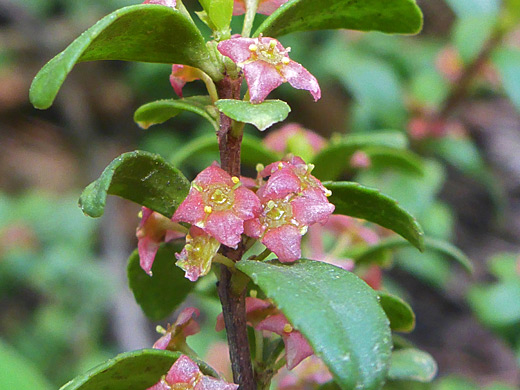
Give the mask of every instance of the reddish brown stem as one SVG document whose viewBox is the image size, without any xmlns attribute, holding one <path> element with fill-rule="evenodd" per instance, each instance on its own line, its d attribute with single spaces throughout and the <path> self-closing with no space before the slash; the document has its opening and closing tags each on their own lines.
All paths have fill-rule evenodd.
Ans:
<svg viewBox="0 0 520 390">
<path fill-rule="evenodd" d="M 232 287 L 232 274 L 227 267 L 222 265 L 218 287 L 219 296 L 221 301 L 230 353 L 234 382 L 240 385 L 240 390 L 256 390 L 256 384 L 254 380 L 246 324 L 245 299 L 245 289 L 238 292 Z M 221 162 L 221 167 L 233 176 L 240 177 L 240 150 L 242 138 L 242 134 L 233 134 L 232 129 L 233 122 L 230 118 L 220 113 L 220 128 L 218 134 L 218 138 Z M 242 80 L 226 77 L 217 84 L 217 91 L 220 99 L 240 99 L 240 89 Z M 240 260 L 244 252 L 244 248 L 242 244 L 236 249 L 224 247 L 221 253 L 236 262 Z"/>
</svg>

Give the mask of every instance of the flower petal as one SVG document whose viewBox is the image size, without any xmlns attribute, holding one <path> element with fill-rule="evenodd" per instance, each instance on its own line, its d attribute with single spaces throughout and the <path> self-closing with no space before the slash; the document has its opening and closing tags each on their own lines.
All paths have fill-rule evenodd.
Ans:
<svg viewBox="0 0 520 390">
<path fill-rule="evenodd" d="M 233 383 L 229 383 L 225 381 L 214 378 L 207 376 L 202 376 L 200 380 L 195 384 L 194 390 L 237 390 L 239 386 Z"/>
<path fill-rule="evenodd" d="M 138 240 L 138 250 L 140 261 L 140 266 L 147 274 L 152 275 L 151 271 L 156 254 L 160 246 L 160 243 L 149 237 L 146 236 Z"/>
<path fill-rule="evenodd" d="M 279 86 L 284 82 L 284 78 L 282 76 L 274 66 L 266 62 L 259 60 L 244 64 L 244 73 L 249 89 L 251 103 L 261 103 L 269 94 L 273 90 Z"/>
<path fill-rule="evenodd" d="M 199 186 L 204 187 L 215 184 L 224 184 L 229 186 L 233 186 L 234 184 L 230 175 L 224 170 L 214 163 L 214 164 L 206 168 L 197 175 L 193 182 Z"/>
<path fill-rule="evenodd" d="M 199 368 L 195 362 L 185 355 L 181 355 L 177 360 L 172 366 L 168 372 L 166 376 L 166 381 L 172 385 L 178 383 L 190 383 L 190 381 L 201 373 Z"/>
<path fill-rule="evenodd" d="M 230 58 L 233 62 L 237 63 L 241 63 L 247 60 L 251 57 L 251 52 L 249 49 L 250 45 L 255 44 L 256 40 L 252 38 L 233 38 L 220 42 L 217 47 L 220 53 Z"/>
<path fill-rule="evenodd" d="M 285 351 L 286 355 L 287 367 L 290 370 L 297 366 L 302 360 L 310 356 L 314 353 L 311 347 L 307 341 L 300 332 L 293 330 L 292 332 L 283 334 L 282 337 L 284 341 L 285 345 Z"/>
<path fill-rule="evenodd" d="M 248 236 L 254 238 L 260 238 L 264 232 L 265 231 L 265 227 L 261 224 L 259 219 L 257 218 L 253 218 L 255 219 L 251 219 L 244 222 L 244 233 Z"/>
<path fill-rule="evenodd" d="M 195 224 L 204 220 L 206 215 L 204 211 L 204 203 L 202 195 L 198 190 L 192 187 L 187 197 L 179 206 L 171 219 L 175 222 L 183 221 L 191 224 Z"/>
<path fill-rule="evenodd" d="M 301 243 L 301 235 L 299 229 L 292 225 L 284 225 L 277 228 L 271 229 L 264 235 L 262 242 L 264 245 L 278 256 L 279 261 L 284 262 L 292 262 L 298 260 L 301 256 L 301 251 L 300 247 Z"/>
<path fill-rule="evenodd" d="M 291 60 L 288 65 L 284 66 L 282 69 L 282 73 L 291 86 L 297 89 L 301 89 L 308 90 L 316 101 L 321 98 L 321 91 L 317 79 L 300 64 L 296 62 Z"/>
<path fill-rule="evenodd" d="M 335 206 L 329 202 L 327 198 L 319 188 L 307 188 L 302 194 L 294 199 L 291 204 L 294 218 L 300 223 L 307 226 L 316 223 L 326 223 L 329 217 L 335 209 Z"/>
<path fill-rule="evenodd" d="M 234 212 L 240 219 L 245 220 L 251 219 L 259 215 L 261 211 L 261 206 L 260 201 L 257 195 L 252 191 L 244 186 L 241 186 L 234 191 L 235 201 L 233 207 Z"/>
<path fill-rule="evenodd" d="M 270 15 L 275 11 L 282 5 L 288 1 L 289 0 L 260 0 L 257 12 L 258 13 L 265 15 Z"/>
<path fill-rule="evenodd" d="M 244 221 L 230 211 L 215 211 L 208 216 L 204 230 L 206 232 L 223 244 L 230 247 L 235 247 L 240 242 L 241 236 L 244 230 Z"/>
<path fill-rule="evenodd" d="M 168 384 L 164 379 L 165 378 L 161 378 L 161 379 L 158 383 L 151 387 L 146 390 L 171 390 L 171 388 Z"/>
</svg>

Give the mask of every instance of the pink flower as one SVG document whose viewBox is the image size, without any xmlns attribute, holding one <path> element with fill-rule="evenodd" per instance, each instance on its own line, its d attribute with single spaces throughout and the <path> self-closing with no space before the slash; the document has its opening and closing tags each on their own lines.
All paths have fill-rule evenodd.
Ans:
<svg viewBox="0 0 520 390">
<path fill-rule="evenodd" d="M 302 360 L 314 353 L 311 347 L 301 333 L 294 329 L 287 319 L 283 314 L 276 314 L 267 318 L 258 324 L 255 329 L 273 332 L 281 336 L 284 341 L 287 367 L 290 370 L 297 366 Z"/>
<path fill-rule="evenodd" d="M 263 177 L 270 176 L 266 183 L 259 188 L 257 194 L 262 204 L 262 213 L 256 218 L 245 222 L 245 231 L 248 236 L 261 239 L 262 243 L 269 249 L 276 254 L 281 262 L 293 262 L 301 257 L 301 236 L 307 232 L 308 226 L 318 222 L 325 223 L 330 215 L 334 210 L 334 205 L 328 202 L 330 191 L 325 188 L 318 179 L 311 175 L 312 165 L 307 165 L 300 157 L 294 157 L 290 160 L 271 164 L 259 173 Z"/>
<path fill-rule="evenodd" d="M 172 67 L 172 72 L 170 76 L 170 82 L 176 94 L 181 98 L 183 97 L 182 90 L 186 83 L 200 79 L 202 73 L 199 69 L 185 65 L 174 64 Z"/>
<path fill-rule="evenodd" d="M 326 146 L 327 142 L 325 139 L 318 134 L 310 130 L 305 129 L 301 125 L 294 123 L 290 123 L 277 130 L 271 132 L 263 139 L 263 143 L 270 149 L 282 154 L 298 152 L 300 156 L 303 150 L 306 158 L 312 158 L 322 149 Z"/>
<path fill-rule="evenodd" d="M 182 310 L 174 324 L 169 326 L 162 337 L 155 342 L 153 346 L 154 349 L 169 350 L 175 351 L 182 350 L 182 348 L 186 343 L 186 337 L 196 334 L 200 332 L 200 327 L 194 318 L 198 317 L 201 314 L 197 308 L 189 307 Z"/>
<path fill-rule="evenodd" d="M 177 225 L 164 216 L 145 207 L 142 207 L 141 213 L 142 215 L 140 224 L 136 231 L 136 235 L 138 239 L 138 250 L 141 268 L 151 276 L 152 274 L 151 270 L 157 252 L 162 242 L 167 242 L 184 235 L 174 230 L 177 226 Z"/>
<path fill-rule="evenodd" d="M 358 150 L 352 155 L 350 159 L 350 163 L 351 167 L 361 169 L 365 169 L 370 167 L 372 163 L 370 158 L 364 151 Z"/>
<path fill-rule="evenodd" d="M 268 15 L 272 14 L 276 10 L 283 4 L 289 0 L 260 0 L 258 4 L 257 13 Z M 233 15 L 243 15 L 246 11 L 246 5 L 244 0 L 235 0 L 234 2 Z"/>
<path fill-rule="evenodd" d="M 176 0 L 146 0 L 142 3 L 145 4 L 149 4 L 162 5 L 167 6 L 171 8 L 175 8 L 176 6 Z"/>
<path fill-rule="evenodd" d="M 166 375 L 155 385 L 146 390 L 172 390 L 176 389 L 191 390 L 238 390 L 238 385 L 214 378 L 203 374 L 195 362 L 185 355 L 181 355 L 172 366 Z"/>
<path fill-rule="evenodd" d="M 277 377 L 278 389 L 281 390 L 291 390 L 312 389 L 319 388 L 319 386 L 333 380 L 333 378 L 329 370 L 321 360 L 315 356 L 311 356 L 300 364 L 290 372 L 285 370 L 280 372 Z"/>
<path fill-rule="evenodd" d="M 201 229 L 195 226 L 191 226 L 189 233 L 186 237 L 186 244 L 180 254 L 176 254 L 177 261 L 176 265 L 185 271 L 185 277 L 194 283 L 200 276 L 208 274 L 211 268 L 212 260 L 220 247 L 220 243 L 214 238 L 206 233 Z"/>
<path fill-rule="evenodd" d="M 302 66 L 289 58 L 288 53 L 290 49 L 285 49 L 276 39 L 264 37 L 254 38 L 244 38 L 240 37 L 223 41 L 218 44 L 218 49 L 220 53 L 232 59 L 238 66 L 242 67 L 249 89 L 251 102 L 256 103 L 262 102 L 270 92 L 286 81 L 295 88 L 308 90 L 317 101 L 321 96 L 320 87 L 315 77 Z"/>
<path fill-rule="evenodd" d="M 253 191 L 242 186 L 240 181 L 237 177 L 233 177 L 216 165 L 212 165 L 197 175 L 193 182 L 188 196 L 176 211 L 173 217 L 173 221 L 183 221 L 198 227 L 224 245 L 231 247 L 236 247 L 240 241 L 244 228 L 244 222 L 257 216 L 261 211 L 259 199 Z"/>
<path fill-rule="evenodd" d="M 255 327 L 269 315 L 270 315 L 278 311 L 272 302 L 253 297 L 246 297 L 246 314 L 247 324 L 250 326 Z M 218 332 L 224 329 L 225 327 L 223 315 L 224 314 L 220 313 L 217 318 L 215 330 Z"/>
</svg>

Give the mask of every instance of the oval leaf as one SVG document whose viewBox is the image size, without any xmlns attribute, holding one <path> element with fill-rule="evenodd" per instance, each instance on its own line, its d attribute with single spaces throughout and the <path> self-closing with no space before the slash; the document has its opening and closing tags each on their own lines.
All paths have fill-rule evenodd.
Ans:
<svg viewBox="0 0 520 390">
<path fill-rule="evenodd" d="M 189 111 L 197 114 L 201 116 L 211 123 L 216 132 L 218 129 L 218 124 L 207 107 L 211 107 L 211 99 L 207 96 L 194 96 L 181 99 L 175 99 L 161 100 L 148 103 L 138 108 L 134 115 L 134 121 L 141 127 L 146 129 L 153 125 L 162 123 L 178 115 L 183 111 Z"/>
<path fill-rule="evenodd" d="M 424 164 L 419 156 L 407 150 L 402 150 L 379 146 L 374 146 L 372 147 L 368 147 L 363 151 L 367 154 L 371 161 L 371 165 L 375 168 L 394 169 L 419 175 L 424 175 Z"/>
<path fill-rule="evenodd" d="M 401 150 L 408 146 L 408 142 L 406 137 L 402 132 L 396 131 L 383 131 L 369 134 L 350 134 L 337 140 L 332 141 L 327 147 L 318 153 L 312 162 L 316 166 L 312 174 L 323 180 L 333 180 L 337 179 L 350 163 L 350 156 L 358 150 L 364 150 L 368 147 L 373 146 L 384 146 Z"/>
<path fill-rule="evenodd" d="M 388 378 L 394 380 L 409 380 L 421 382 L 431 382 L 437 373 L 437 364 L 431 355 L 423 351 L 415 349 L 403 349 L 392 353 L 390 369 L 388 373 Z"/>
<path fill-rule="evenodd" d="M 264 146 L 261 140 L 255 137 L 244 135 L 241 147 L 241 163 L 247 165 L 254 167 L 259 163 L 269 164 L 280 159 L 278 155 Z M 218 158 L 219 149 L 218 148 L 217 138 L 213 135 L 208 135 L 196 138 L 186 144 L 174 154 L 171 160 L 174 165 L 180 166 L 194 156 L 204 153 L 214 153 L 216 158 Z"/>
<path fill-rule="evenodd" d="M 100 390 L 104 389 L 115 390 L 142 390 L 152 386 L 159 381 L 162 375 L 166 374 L 169 369 L 182 354 L 166 350 L 148 349 L 142 350 L 134 351 L 121 354 L 97 366 L 86 373 L 77 377 L 63 386 L 60 390 Z M 192 358 L 197 363 L 204 374 L 216 376 L 215 372 L 210 367 L 203 363 Z"/>
<path fill-rule="evenodd" d="M 390 322 L 390 327 L 393 331 L 404 332 L 411 332 L 415 327 L 415 315 L 408 303 L 396 296 L 383 291 L 377 291 L 380 301 L 380 303 Z"/>
<path fill-rule="evenodd" d="M 336 206 L 335 213 L 363 219 L 380 225 L 397 233 L 407 240 L 413 245 L 422 251 L 424 247 L 424 234 L 416 219 L 405 210 L 393 199 L 385 195 L 381 194 L 378 190 L 366 187 L 354 182 L 327 182 L 323 183 L 332 192 L 332 196 L 328 200 Z"/>
<path fill-rule="evenodd" d="M 220 112 L 237 121 L 252 124 L 260 130 L 262 131 L 270 127 L 275 123 L 282 121 L 286 119 L 291 110 L 288 104 L 280 100 L 265 100 L 261 103 L 255 104 L 245 101 L 229 99 L 221 99 L 215 103 Z"/>
<path fill-rule="evenodd" d="M 139 260 L 139 255 L 137 250 L 133 252 L 128 261 L 127 274 L 129 282 L 129 286 L 134 295 L 135 299 L 142 309 L 146 316 L 152 320 L 162 320 L 172 313 L 185 299 L 195 285 L 184 277 L 184 272 L 179 268 L 175 266 L 175 253 L 181 251 L 166 245 L 160 248 L 156 254 L 152 269 L 152 276 L 150 276 L 140 267 Z"/>
<path fill-rule="evenodd" d="M 269 298 L 273 299 L 291 322 L 307 339 L 316 353 L 325 363 L 334 375 L 336 381 L 344 390 L 358 388 L 368 390 L 379 389 L 385 378 L 391 351 L 391 338 L 388 320 L 378 302 L 376 292 L 354 274 L 340 268 L 322 262 L 303 260 L 290 264 L 282 264 L 278 262 L 263 262 L 243 260 L 237 264 L 237 268 L 248 275 L 264 292 Z"/>
<path fill-rule="evenodd" d="M 425 250 L 429 250 L 438 252 L 457 262 L 469 273 L 473 273 L 473 266 L 470 259 L 460 250 L 456 247 L 448 242 L 428 237 L 424 238 L 424 244 Z M 353 254 L 353 259 L 358 263 L 364 263 L 369 262 L 380 257 L 381 253 L 394 249 L 405 248 L 411 246 L 408 242 L 398 238 L 389 238 L 379 242 L 379 243 L 368 247 L 363 251 Z"/>
<path fill-rule="evenodd" d="M 30 100 L 36 108 L 45 109 L 51 106 L 67 75 L 78 62 L 101 60 L 118 60 L 191 65 L 201 69 L 217 80 L 223 77 L 211 62 L 209 53 L 202 35 L 189 18 L 178 11 L 166 6 L 145 4 L 126 7 L 118 10 L 103 18 L 69 45 L 66 49 L 46 64 L 36 76 L 31 86 L 30 93 Z"/>
<path fill-rule="evenodd" d="M 166 216 L 171 217 L 179 205 L 186 197 L 189 191 L 190 184 L 183 174 L 164 160 L 161 156 L 142 151 L 135 151 L 123 154 L 114 160 L 103 172 L 100 177 L 85 189 L 80 197 L 79 204 L 84 213 L 92 217 L 99 217 L 103 214 L 106 201 L 107 194 L 119 196 L 145 206 Z"/>
<path fill-rule="evenodd" d="M 254 36 L 261 34 L 265 36 L 274 37 L 298 31 L 337 29 L 348 29 L 364 31 L 378 31 L 386 33 L 413 34 L 418 33 L 422 27 L 422 15 L 414 0 L 365 0 L 361 1 L 349 0 L 292 0 L 282 6 L 263 22 L 261 26 L 256 30 Z"/>
</svg>

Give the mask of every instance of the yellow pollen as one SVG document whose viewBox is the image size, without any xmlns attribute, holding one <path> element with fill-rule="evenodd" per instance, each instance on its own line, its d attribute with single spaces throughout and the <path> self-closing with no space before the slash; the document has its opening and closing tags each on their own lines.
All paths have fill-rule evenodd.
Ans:
<svg viewBox="0 0 520 390">
<path fill-rule="evenodd" d="M 269 44 L 269 50 L 273 50 L 276 46 L 276 42 L 275 40 L 271 40 Z"/>
<path fill-rule="evenodd" d="M 231 178 L 231 179 L 234 184 L 238 184 L 240 181 L 238 177 L 234 176 Z"/>
<path fill-rule="evenodd" d="M 250 296 L 254 298 L 258 297 L 257 296 L 257 291 L 255 290 L 251 290 L 250 292 Z"/>
<path fill-rule="evenodd" d="M 283 167 L 283 164 L 284 163 L 280 162 L 278 164 L 278 168 L 280 171 Z"/>
<path fill-rule="evenodd" d="M 290 63 L 290 59 L 288 57 L 284 57 L 282 60 L 282 62 L 284 65 L 288 65 Z"/>
<path fill-rule="evenodd" d="M 325 191 L 325 196 L 328 197 L 330 197 L 332 195 L 332 191 L 328 190 Z"/>
<path fill-rule="evenodd" d="M 291 333 L 293 331 L 293 327 L 288 323 L 284 325 L 283 330 L 284 333 Z"/>
<path fill-rule="evenodd" d="M 212 213 L 212 207 L 210 206 L 205 206 L 204 208 L 204 212 L 208 214 Z"/>
<path fill-rule="evenodd" d="M 162 326 L 158 325 L 156 328 L 156 332 L 160 334 L 164 334 L 162 335 L 166 334 L 167 331 Z"/>
<path fill-rule="evenodd" d="M 267 204 L 267 208 L 270 210 L 274 208 L 276 205 L 274 201 L 272 200 L 270 200 Z"/>
<path fill-rule="evenodd" d="M 258 50 L 258 46 L 256 44 L 253 44 L 249 45 L 249 51 L 254 52 L 256 52 Z"/>
<path fill-rule="evenodd" d="M 143 215 L 142 210 L 140 210 L 138 214 L 138 217 L 142 219 Z"/>
<path fill-rule="evenodd" d="M 262 164 L 260 163 L 256 165 L 256 171 L 259 172 L 260 172 L 265 169 L 265 166 Z"/>
</svg>

